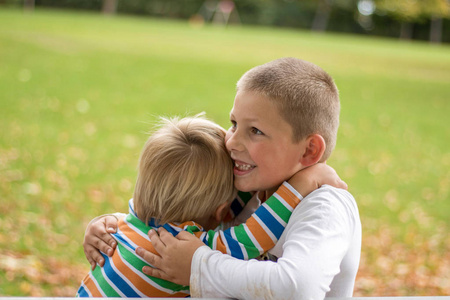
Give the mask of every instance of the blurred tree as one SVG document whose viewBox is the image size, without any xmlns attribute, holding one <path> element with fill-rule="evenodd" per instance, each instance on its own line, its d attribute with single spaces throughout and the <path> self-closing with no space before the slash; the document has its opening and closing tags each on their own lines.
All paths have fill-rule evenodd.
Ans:
<svg viewBox="0 0 450 300">
<path fill-rule="evenodd" d="M 450 42 L 450 0 L 305 0 L 233 0 L 235 5 L 233 11 L 225 16 L 231 24 L 234 13 L 236 17 L 236 23 L 311 29 L 321 31 L 347 32 L 383 36 L 409 38 L 424 40 L 429 39 L 433 42 Z M 30 11 L 35 7 L 54 7 L 68 9 L 76 9 L 138 15 L 147 15 L 159 17 L 193 20 L 201 14 L 204 22 L 212 19 L 215 11 L 220 0 L 114 0 L 0 0 L 0 5 L 8 5 L 21 6 Z M 208 8 L 207 14 L 203 11 Z"/>
<path fill-rule="evenodd" d="M 443 18 L 450 18 L 450 0 L 429 0 L 431 5 L 425 5 L 424 9 L 427 16 L 431 19 L 430 28 L 430 41 L 436 43 L 442 42 L 443 24 Z"/>
<path fill-rule="evenodd" d="M 353 10 L 353 11 L 357 10 L 357 6 L 358 0 L 309 0 L 316 3 L 316 9 L 311 27 L 311 29 L 315 31 L 319 31 L 323 32 L 327 29 L 331 14 L 334 7 L 340 10 Z"/>
<path fill-rule="evenodd" d="M 30 11 L 34 10 L 35 4 L 35 0 L 24 0 L 24 8 L 26 11 Z"/>
<path fill-rule="evenodd" d="M 332 0 L 316 0 L 317 2 L 317 6 L 311 29 L 315 31 L 323 32 L 326 30 L 334 1 Z"/>
<path fill-rule="evenodd" d="M 386 0 L 375 0 L 376 6 L 378 11 L 388 15 L 401 22 L 400 38 L 405 39 L 411 39 L 413 31 L 413 24 L 423 22 L 427 20 L 431 20 L 430 33 L 430 40 L 434 42 L 440 42 L 442 39 L 442 19 L 450 16 L 450 2 L 447 0 L 398 0 L 394 1 Z"/>
<path fill-rule="evenodd" d="M 106 14 L 107 15 L 111 15 L 116 13 L 117 9 L 117 0 L 103 0 L 102 7 L 102 13 Z"/>
</svg>

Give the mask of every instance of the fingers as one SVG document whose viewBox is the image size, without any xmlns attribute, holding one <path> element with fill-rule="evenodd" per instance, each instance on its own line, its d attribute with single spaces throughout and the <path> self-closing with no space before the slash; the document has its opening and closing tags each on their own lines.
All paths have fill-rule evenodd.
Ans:
<svg viewBox="0 0 450 300">
<path fill-rule="evenodd" d="M 146 261 L 153 267 L 158 268 L 160 268 L 162 264 L 162 260 L 161 257 L 141 247 L 137 247 L 139 248 L 136 248 L 136 254 L 140 256 Z"/>
<path fill-rule="evenodd" d="M 96 264 L 103 266 L 104 262 L 104 259 L 100 252 L 99 252 L 97 248 L 88 243 L 89 242 L 85 239 L 83 243 L 84 252 L 86 257 L 90 264 L 92 269 L 95 269 Z"/>
<path fill-rule="evenodd" d="M 159 269 L 162 265 L 162 262 L 161 257 L 153 253 L 148 251 L 141 247 L 136 248 L 136 254 L 142 257 L 146 261 L 151 265 L 149 266 L 145 266 L 142 268 L 142 272 L 147 275 L 167 280 L 170 280 L 170 277 L 163 271 Z"/>
<path fill-rule="evenodd" d="M 159 228 L 164 230 L 159 230 L 158 229 L 159 235 L 154 229 L 149 230 L 148 235 L 153 246 L 156 251 L 160 254 L 164 253 L 166 246 L 166 245 L 162 240 L 159 234 L 166 235 L 164 234 L 169 232 L 166 231 L 166 230 L 161 227 Z"/>
<path fill-rule="evenodd" d="M 89 239 L 89 245 L 90 245 L 109 256 L 113 256 L 112 255 L 116 246 L 116 241 L 107 233 L 97 236 L 93 236 L 93 237 Z"/>
<path fill-rule="evenodd" d="M 340 189 L 348 190 L 348 186 L 346 182 L 340 179 L 338 179 L 335 184 L 336 187 Z"/>
<path fill-rule="evenodd" d="M 116 217 L 112 216 L 106 216 L 105 221 L 105 227 L 107 232 L 110 233 L 116 233 L 117 229 L 117 225 L 118 223 Z"/>
<path fill-rule="evenodd" d="M 178 239 L 184 241 L 197 241 L 199 240 L 198 237 L 197 237 L 190 233 L 186 231 L 182 231 L 175 237 Z"/>
<path fill-rule="evenodd" d="M 151 276 L 171 281 L 171 277 L 170 277 L 164 272 L 158 269 L 152 268 L 153 267 L 144 266 L 142 270 L 144 274 Z"/>
<path fill-rule="evenodd" d="M 91 265 L 91 268 L 94 269 L 97 264 L 103 267 L 104 263 L 104 259 L 100 251 L 111 257 L 117 244 L 117 243 L 107 231 L 106 226 L 113 228 L 115 232 L 117 225 L 117 218 L 110 216 L 99 219 L 88 225 L 85 236 L 83 244 L 84 252 L 87 259 Z"/>
<path fill-rule="evenodd" d="M 177 237 L 174 237 L 172 233 L 168 232 L 167 230 L 162 227 L 159 227 L 158 230 L 159 238 L 162 244 L 163 243 L 165 248 L 167 246 L 169 247 L 174 244 L 177 243 L 178 236 L 181 233 L 187 234 L 191 236 L 193 235 L 185 231 L 181 231 L 177 236 Z M 159 253 L 158 249 L 155 248 L 158 252 Z M 163 250 L 165 249 L 160 249 Z"/>
<path fill-rule="evenodd" d="M 195 251 L 204 244 L 200 239 L 189 233 L 184 231 L 181 232 L 175 237 L 169 232 L 161 227 L 157 231 L 153 229 L 149 231 L 148 235 L 152 243 L 153 247 L 159 255 L 146 250 L 141 247 L 136 248 L 136 254 L 140 256 L 152 266 L 150 267 L 143 267 L 142 271 L 147 275 L 171 281 L 178 284 L 185 285 L 189 285 L 191 264 L 192 258 Z"/>
<path fill-rule="evenodd" d="M 117 221 L 114 217 L 109 216 L 105 218 L 103 222 L 99 224 L 94 224 L 93 227 L 96 226 L 94 229 L 96 229 L 94 234 L 101 240 L 97 241 L 98 249 L 103 252 L 110 256 L 112 255 L 113 251 L 117 244 L 113 237 L 112 237 L 110 233 L 116 233 Z M 110 231 L 113 230 L 113 232 Z"/>
<path fill-rule="evenodd" d="M 96 258 L 96 251 L 99 255 L 98 250 L 97 252 L 94 248 L 94 251 L 88 247 L 89 248 L 84 247 L 84 252 L 86 257 L 88 261 L 91 266 L 91 270 L 94 270 L 96 266 L 97 263 Z M 100 260 L 102 259 L 97 257 L 98 260 Z M 104 262 L 103 261 L 101 266 L 102 266 Z M 100 263 L 99 264 L 100 266 Z"/>
</svg>

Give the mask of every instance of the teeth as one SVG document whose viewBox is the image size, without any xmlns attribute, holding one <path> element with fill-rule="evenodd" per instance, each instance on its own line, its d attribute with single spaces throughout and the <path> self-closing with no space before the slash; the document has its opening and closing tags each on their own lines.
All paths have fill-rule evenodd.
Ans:
<svg viewBox="0 0 450 300">
<path fill-rule="evenodd" d="M 239 169 L 239 170 L 246 171 L 252 169 L 254 166 L 248 164 L 242 165 L 235 162 L 235 167 Z"/>
</svg>

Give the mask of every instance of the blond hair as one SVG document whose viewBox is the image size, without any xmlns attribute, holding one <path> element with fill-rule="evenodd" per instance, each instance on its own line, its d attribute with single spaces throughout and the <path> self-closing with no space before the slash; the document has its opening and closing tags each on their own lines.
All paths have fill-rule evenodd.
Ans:
<svg viewBox="0 0 450 300">
<path fill-rule="evenodd" d="M 321 161 L 327 160 L 336 144 L 340 107 L 338 90 L 331 76 L 319 67 L 309 62 L 295 58 L 288 57 L 275 60 L 253 68 L 244 74 L 237 83 L 237 92 L 257 92 L 274 102 L 284 120 L 293 127 L 293 141 L 297 142 L 313 134 L 320 134 L 324 139 L 327 146 Z"/>
<path fill-rule="evenodd" d="M 138 217 L 146 223 L 152 218 L 161 223 L 174 222 L 183 222 L 203 217 L 213 213 L 218 206 L 232 199 L 234 191 L 233 182 L 233 165 L 224 144 L 225 130 L 218 125 L 199 116 L 191 118 L 161 118 L 159 129 L 150 136 L 143 149 L 140 157 L 137 180 L 133 198 L 135 211 Z"/>
</svg>

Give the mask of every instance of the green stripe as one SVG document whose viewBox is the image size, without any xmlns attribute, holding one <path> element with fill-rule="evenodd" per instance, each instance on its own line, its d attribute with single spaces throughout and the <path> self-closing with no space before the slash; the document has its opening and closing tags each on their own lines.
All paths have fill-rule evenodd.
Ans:
<svg viewBox="0 0 450 300">
<path fill-rule="evenodd" d="M 125 220 L 134 226 L 140 231 L 145 234 L 148 234 L 148 231 L 153 228 L 149 226 L 148 226 L 138 218 L 132 215 L 133 214 L 128 214 Z"/>
<path fill-rule="evenodd" d="M 199 227 L 194 225 L 188 225 L 184 230 L 192 234 L 194 234 L 194 232 L 199 232 L 201 231 Z"/>
<path fill-rule="evenodd" d="M 272 195 L 265 203 L 285 222 L 287 223 L 292 213 L 288 208 L 279 201 L 276 197 Z"/>
<path fill-rule="evenodd" d="M 108 282 L 104 277 L 101 271 L 101 267 L 97 266 L 92 272 L 92 273 L 98 284 L 101 290 L 109 297 L 120 297 L 120 296 Z"/>
<path fill-rule="evenodd" d="M 216 232 L 214 230 L 210 230 L 207 232 L 208 238 L 207 240 L 208 244 L 208 245 L 211 249 L 216 250 L 218 249 L 213 248 L 213 243 Z"/>
<path fill-rule="evenodd" d="M 244 224 L 240 224 L 242 225 L 235 226 L 234 229 L 236 237 L 236 240 L 243 245 L 246 251 L 249 258 L 255 258 L 259 256 L 260 255 L 259 251 L 248 235 L 244 228 Z M 214 250 L 218 250 L 215 248 L 213 248 L 215 238 L 217 237 L 218 239 L 219 234 L 213 230 L 209 230 L 207 233 L 208 237 L 207 242 L 208 242 L 208 246 Z"/>
<path fill-rule="evenodd" d="M 249 259 L 258 257 L 261 254 L 258 249 L 250 238 L 245 230 L 244 225 L 242 224 L 234 227 L 234 231 L 237 239 L 241 244 L 243 244 L 246 251 Z"/>
<path fill-rule="evenodd" d="M 133 253 L 120 244 L 117 245 L 119 252 L 123 258 L 125 260 L 133 266 L 138 272 L 142 272 L 142 268 L 145 266 L 149 266 L 150 265 L 146 263 L 141 260 Z M 159 285 L 164 288 L 174 291 L 181 291 L 186 290 L 189 288 L 186 286 L 179 285 L 169 281 L 146 275 L 146 276 Z"/>
</svg>

